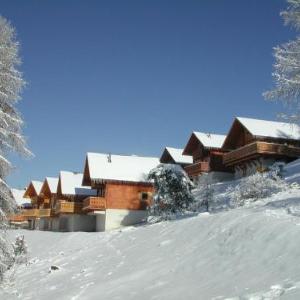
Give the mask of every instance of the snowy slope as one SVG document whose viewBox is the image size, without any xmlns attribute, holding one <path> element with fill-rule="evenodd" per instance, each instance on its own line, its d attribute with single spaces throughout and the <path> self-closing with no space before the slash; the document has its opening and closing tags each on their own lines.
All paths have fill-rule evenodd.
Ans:
<svg viewBox="0 0 300 300">
<path fill-rule="evenodd" d="M 213 299 L 250 300 L 267 299 L 300 299 L 300 189 L 295 188 L 277 194 L 248 208 L 231 209 L 211 214 L 204 213 L 185 219 L 138 227 L 129 227 L 119 230 L 102 233 L 61 233 L 30 231 L 10 231 L 12 238 L 18 233 L 24 234 L 30 249 L 30 262 L 27 266 L 23 265 L 16 269 L 13 280 L 8 277 L 4 290 L 0 291 L 0 299 L 114 299 Z M 296 162 L 286 168 L 287 179 L 295 178 L 300 169 L 300 164 Z M 226 188 L 227 183 L 219 185 L 220 199 Z M 48 271 L 52 265 L 58 266 L 59 270 Z"/>
<path fill-rule="evenodd" d="M 60 233 L 29 231 L 23 231 L 31 250 L 31 263 L 27 266 L 22 266 L 16 271 L 15 282 L 0 295 L 0 299 L 73 299 L 232 299 L 277 299 L 279 294 L 284 299 L 300 299 L 300 268 L 299 264 L 300 250 L 300 219 L 290 214 L 284 207 L 267 206 L 248 209 L 237 209 L 212 215 L 205 214 L 177 221 L 127 229 L 105 233 Z M 299 190 L 293 194 L 287 193 L 280 198 L 286 197 L 285 201 L 299 202 Z M 60 269 L 49 273 L 50 265 L 59 265 Z M 252 295 L 273 295 L 272 297 L 256 298 L 248 296 Z"/>
</svg>

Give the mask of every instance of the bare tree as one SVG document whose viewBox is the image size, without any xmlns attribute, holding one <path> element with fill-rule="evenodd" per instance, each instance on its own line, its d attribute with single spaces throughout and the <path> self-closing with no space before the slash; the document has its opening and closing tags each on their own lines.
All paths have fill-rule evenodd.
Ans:
<svg viewBox="0 0 300 300">
<path fill-rule="evenodd" d="M 299 36 L 294 40 L 290 41 L 274 48 L 274 52 L 275 62 L 273 66 L 274 67 L 274 71 L 272 75 L 275 83 L 275 88 L 263 94 L 266 99 L 278 101 L 282 102 L 286 108 L 286 112 L 282 113 L 281 116 L 293 122 L 300 122 L 300 38 Z M 300 31 L 300 0 L 287 0 L 288 6 L 286 10 L 281 12 L 281 13 L 286 25 L 292 26 L 296 31 Z"/>
<path fill-rule="evenodd" d="M 15 152 L 27 156 L 32 154 L 26 147 L 26 141 L 22 133 L 23 120 L 15 105 L 20 99 L 20 95 L 25 84 L 22 73 L 17 69 L 21 63 L 19 56 L 19 44 L 16 39 L 15 29 L 11 25 L 6 19 L 0 16 L 0 281 L 4 271 L 11 265 L 13 258 L 13 250 L 6 236 L 6 215 L 12 212 L 15 208 L 15 203 L 9 186 L 6 184 L 5 179 L 12 169 L 12 165 L 6 158 L 9 152 Z"/>
</svg>

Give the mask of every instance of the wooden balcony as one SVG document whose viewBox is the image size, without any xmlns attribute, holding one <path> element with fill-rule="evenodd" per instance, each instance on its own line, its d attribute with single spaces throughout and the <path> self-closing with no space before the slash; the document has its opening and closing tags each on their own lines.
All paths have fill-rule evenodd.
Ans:
<svg viewBox="0 0 300 300">
<path fill-rule="evenodd" d="M 9 222 L 14 223 L 18 223 L 27 221 L 24 215 L 22 214 L 14 214 L 16 215 L 12 215 L 8 216 L 8 218 Z"/>
<path fill-rule="evenodd" d="M 60 200 L 62 201 L 57 202 L 55 209 L 55 213 L 58 214 L 70 214 L 81 214 L 82 213 L 83 203 L 77 202 L 72 202 L 66 201 Z"/>
<path fill-rule="evenodd" d="M 104 211 L 106 208 L 106 201 L 104 197 L 89 197 L 85 199 L 84 198 L 83 205 L 83 210 L 87 212 L 90 211 Z"/>
<path fill-rule="evenodd" d="M 26 218 L 34 218 L 39 217 L 39 209 L 25 209 L 23 210 L 22 211 L 22 215 Z"/>
<path fill-rule="evenodd" d="M 184 168 L 189 177 L 193 177 L 199 175 L 204 172 L 209 172 L 210 169 L 209 162 L 197 162 L 191 165 L 187 166 Z"/>
<path fill-rule="evenodd" d="M 261 156 L 267 156 L 280 157 L 295 158 L 300 157 L 300 148 L 292 146 L 281 144 L 270 143 L 264 142 L 255 142 L 250 144 L 249 144 L 237 149 L 227 153 L 223 157 L 223 161 L 226 166 L 231 166 L 247 160 L 253 159 L 257 158 Z"/>
<path fill-rule="evenodd" d="M 50 217 L 54 215 L 53 211 L 49 208 L 47 209 L 39 209 L 39 217 L 41 218 L 46 217 Z"/>
<path fill-rule="evenodd" d="M 45 198 L 44 200 L 43 198 L 43 203 L 46 204 L 50 204 L 50 199 L 49 198 Z"/>
</svg>

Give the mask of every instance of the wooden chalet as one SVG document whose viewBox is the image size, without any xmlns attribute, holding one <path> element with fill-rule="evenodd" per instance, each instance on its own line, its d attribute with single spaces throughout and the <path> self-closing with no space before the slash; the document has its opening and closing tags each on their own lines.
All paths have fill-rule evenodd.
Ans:
<svg viewBox="0 0 300 300">
<path fill-rule="evenodd" d="M 41 188 L 39 196 L 41 200 L 40 203 L 39 208 L 39 212 L 40 222 L 39 227 L 41 230 L 45 230 L 50 229 L 50 218 L 55 216 L 55 214 L 54 207 L 56 199 L 58 182 L 58 178 L 52 177 L 46 177 Z"/>
<path fill-rule="evenodd" d="M 24 218 L 28 220 L 29 226 L 30 229 L 34 229 L 38 227 L 39 213 L 39 207 L 41 204 L 43 200 L 39 196 L 41 188 L 43 183 L 40 181 L 31 181 L 26 189 L 24 194 L 24 198 L 26 198 L 30 199 L 31 203 L 31 208 L 22 211 L 22 216 L 23 214 Z"/>
<path fill-rule="evenodd" d="M 74 172 L 65 171 L 61 171 L 59 177 L 57 189 L 57 195 L 55 203 L 55 214 L 82 213 L 83 201 L 87 196 L 97 196 L 97 191 L 88 187 L 82 185 L 83 174 Z"/>
<path fill-rule="evenodd" d="M 184 168 L 190 178 L 195 179 L 199 177 L 202 173 L 215 172 L 228 172 L 232 171 L 223 164 L 223 156 L 226 151 L 221 148 L 226 137 L 225 135 L 214 134 L 199 132 L 193 132 L 190 137 L 186 146 L 183 151 L 183 155 L 189 155 L 193 157 L 193 164 L 189 165 Z"/>
<path fill-rule="evenodd" d="M 88 197 L 83 201 L 83 210 L 91 214 L 98 213 L 97 218 L 97 231 L 101 231 L 127 225 L 138 223 L 145 219 L 147 215 L 146 209 L 150 205 L 154 188 L 152 183 L 147 180 L 148 173 L 159 164 L 158 158 L 106 154 L 98 153 L 88 153 L 86 158 L 84 170 L 83 185 L 90 186 L 98 191 L 96 196 Z"/>
<path fill-rule="evenodd" d="M 295 124 L 237 117 L 234 121 L 223 145 L 223 149 L 227 151 L 222 158 L 225 166 L 234 168 L 236 176 L 240 177 L 251 174 L 257 171 L 262 171 L 267 170 L 270 165 L 277 161 L 289 162 L 299 157 L 300 157 L 300 127 Z"/>
<path fill-rule="evenodd" d="M 23 212 L 24 210 L 31 209 L 32 207 L 31 202 L 28 198 L 24 198 L 24 195 L 25 189 L 21 190 L 17 189 L 11 189 L 12 194 L 17 206 L 17 210 L 15 213 L 8 216 L 8 219 L 10 226 L 17 227 L 28 227 L 28 222 L 26 218 L 24 217 Z"/>
<path fill-rule="evenodd" d="M 177 164 L 182 166 L 183 168 L 192 164 L 193 162 L 193 157 L 191 156 L 181 154 L 183 153 L 183 149 L 174 148 L 170 147 L 166 147 L 163 152 L 160 158 L 160 162 L 162 163 L 169 164 Z"/>
<path fill-rule="evenodd" d="M 51 210 L 54 216 L 50 220 L 49 229 L 56 231 L 95 231 L 95 220 L 86 216 L 83 210 L 83 200 L 89 196 L 96 196 L 97 191 L 87 187 L 82 186 L 82 182 L 83 174 L 74 172 L 64 171 L 60 171 L 57 187 L 57 191 L 56 195 L 51 202 Z"/>
</svg>

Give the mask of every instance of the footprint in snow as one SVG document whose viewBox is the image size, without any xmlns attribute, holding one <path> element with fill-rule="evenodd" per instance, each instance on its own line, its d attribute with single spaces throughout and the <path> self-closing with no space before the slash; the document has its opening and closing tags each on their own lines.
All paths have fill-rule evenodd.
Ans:
<svg viewBox="0 0 300 300">
<path fill-rule="evenodd" d="M 159 246 L 162 247 L 160 246 L 165 246 L 171 243 L 173 241 L 169 240 L 165 240 L 165 241 L 160 242 Z"/>
</svg>

